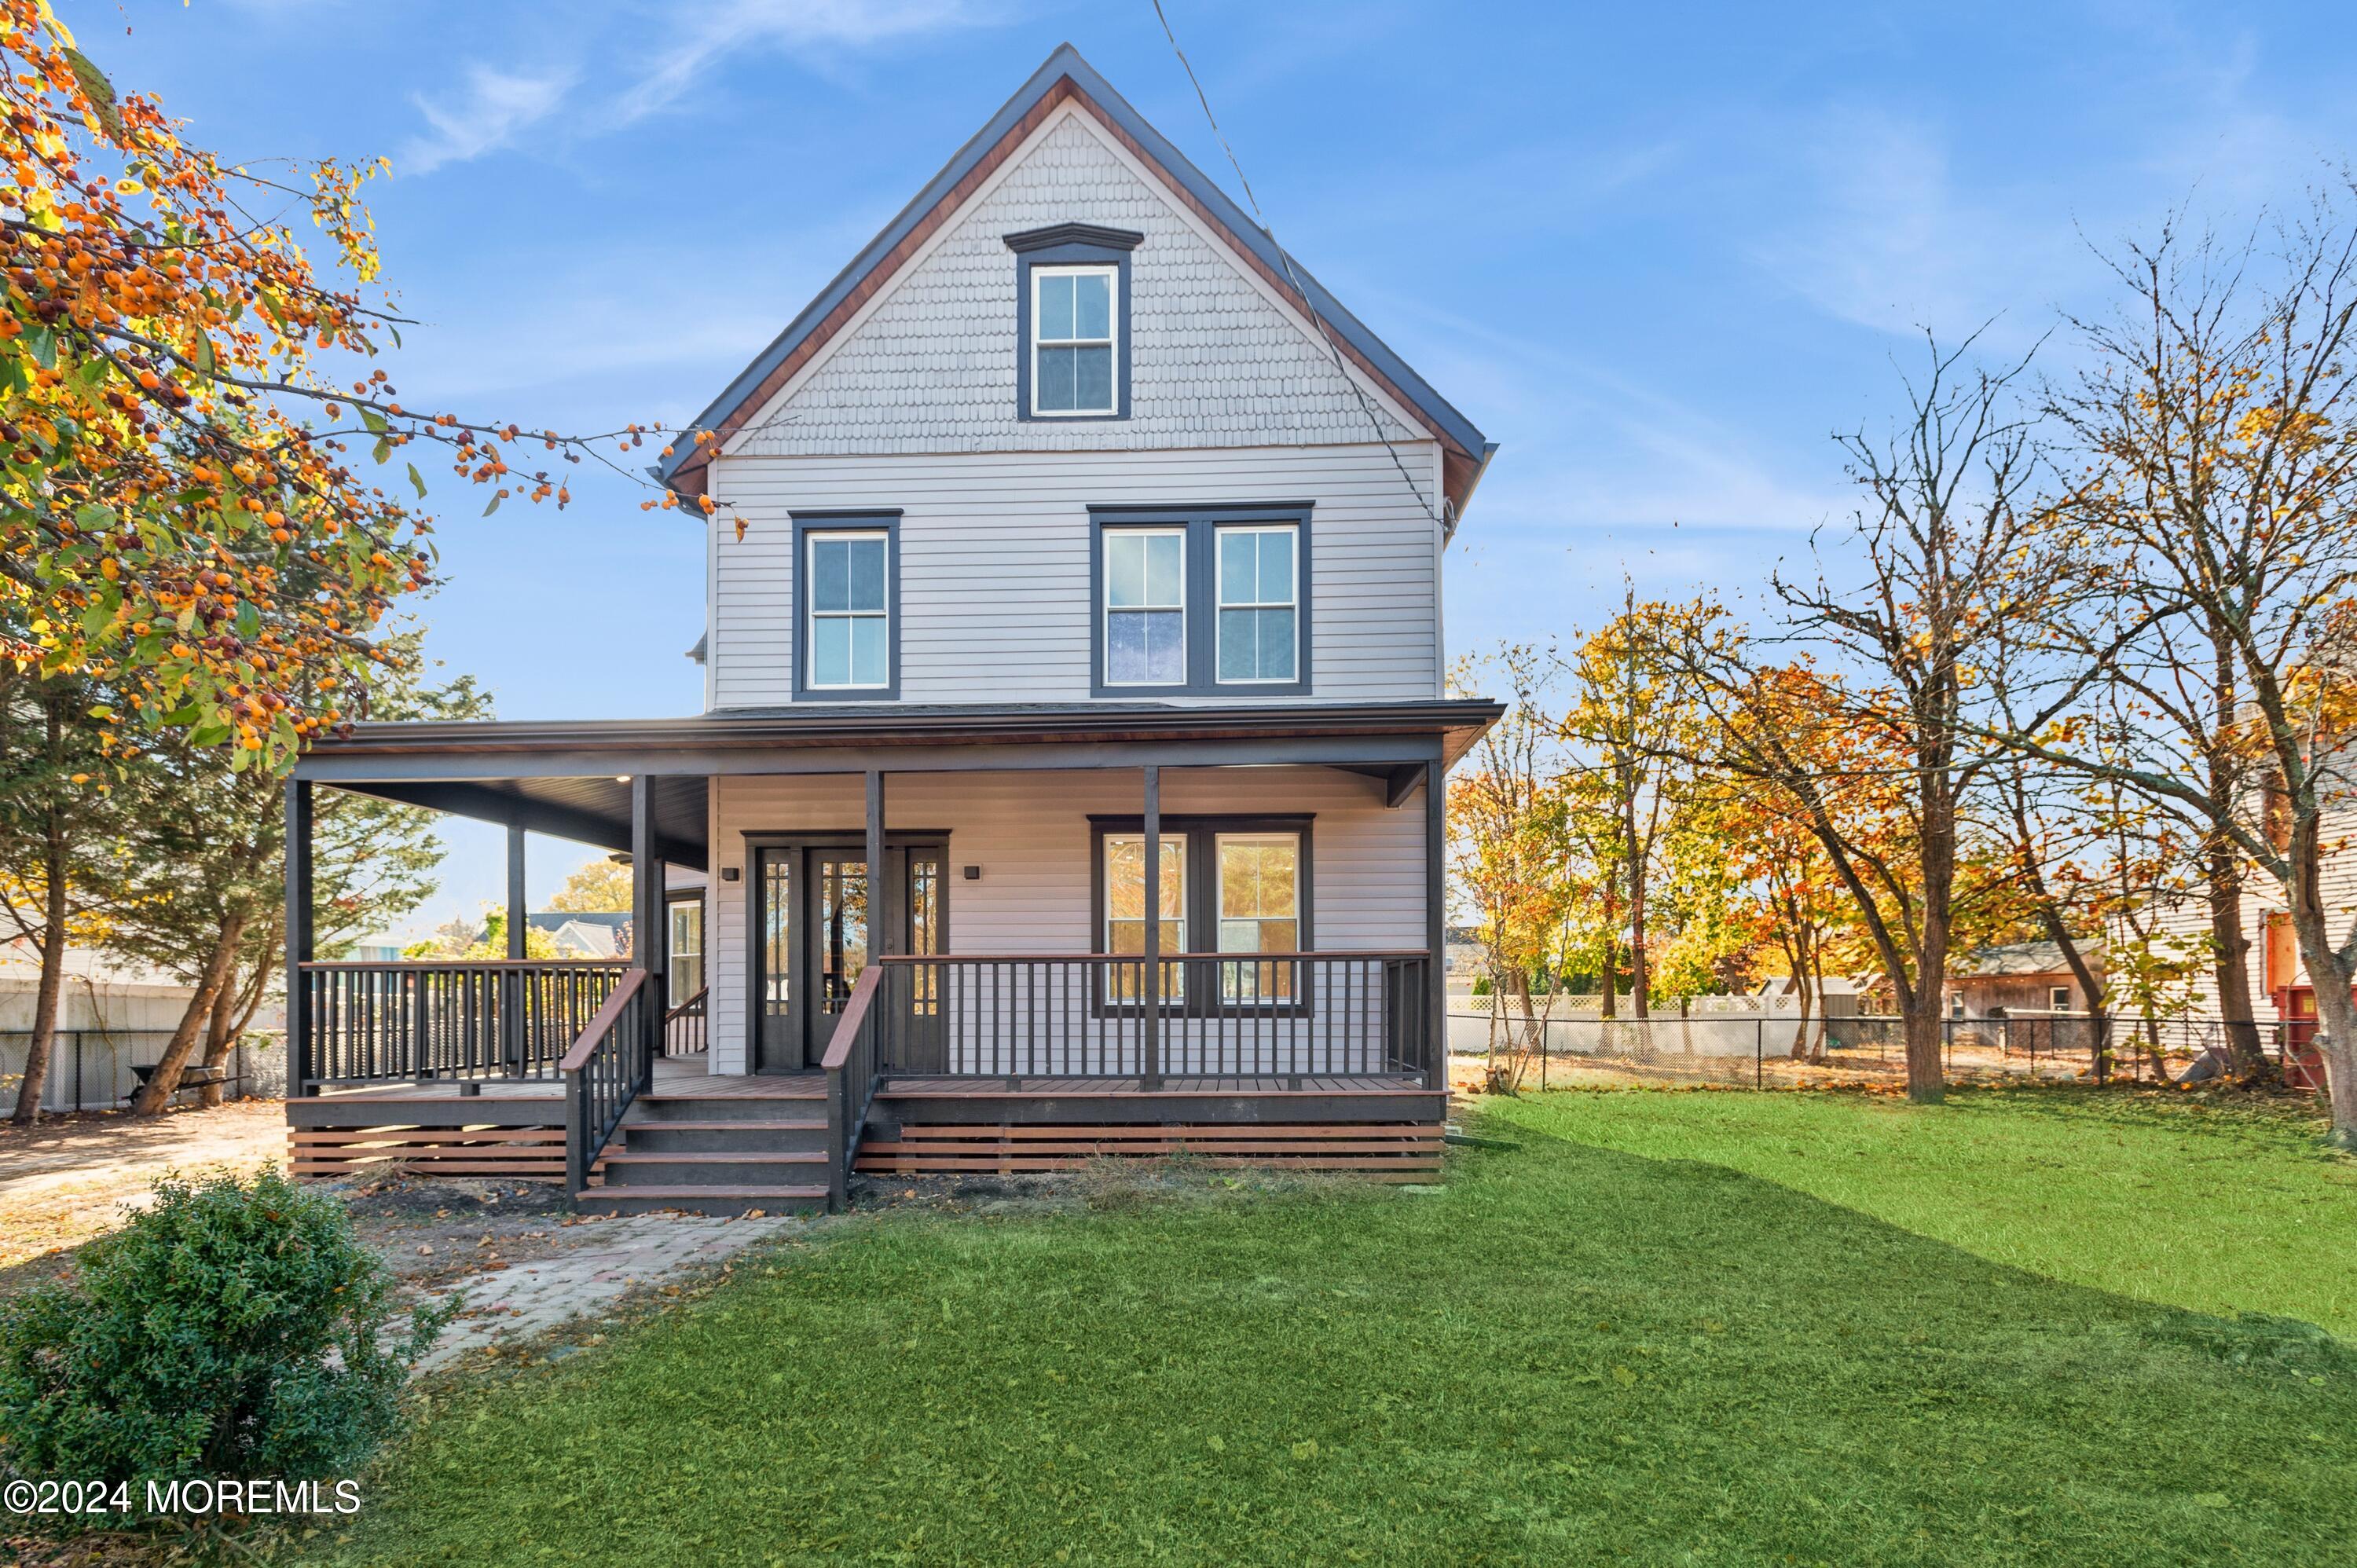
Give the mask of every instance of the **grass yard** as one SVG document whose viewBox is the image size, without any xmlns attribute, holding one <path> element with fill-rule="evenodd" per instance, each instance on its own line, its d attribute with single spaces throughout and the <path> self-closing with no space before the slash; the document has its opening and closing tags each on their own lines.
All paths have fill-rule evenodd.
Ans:
<svg viewBox="0 0 2357 1568">
<path fill-rule="evenodd" d="M 2357 1352 L 2289 1318 L 2349 1322 L 2357 1166 L 2319 1155 L 2297 1122 L 2196 1114 L 2157 1101 L 1969 1092 L 1932 1112 L 1856 1096 L 1613 1093 L 1518 1103 L 1481 1121 L 1522 1148 L 1457 1155 L 1444 1193 L 1242 1194 L 1109 1210 L 952 1218 L 888 1214 L 840 1226 L 606 1346 L 442 1402 L 380 1479 L 356 1535 L 298 1549 L 364 1563 L 2345 1563 L 2357 1481 Z M 2234 1320 L 2167 1303 L 2264 1309 L 2280 1317 Z"/>
</svg>

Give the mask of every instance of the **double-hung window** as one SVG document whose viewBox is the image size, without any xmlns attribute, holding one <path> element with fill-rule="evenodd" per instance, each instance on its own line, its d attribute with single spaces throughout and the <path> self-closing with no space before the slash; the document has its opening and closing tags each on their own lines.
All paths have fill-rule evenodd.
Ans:
<svg viewBox="0 0 2357 1568">
<path fill-rule="evenodd" d="M 1309 693 L 1310 598 L 1308 508 L 1216 507 L 1185 510 L 1104 507 L 1092 510 L 1095 529 L 1095 660 L 1092 690 L 1097 696 L 1188 694 L 1304 695 Z"/>
<path fill-rule="evenodd" d="M 1290 954 L 1300 950 L 1300 835 L 1297 832 L 1215 832 L 1219 952 Z M 1251 1004 L 1290 1001 L 1294 993 L 1295 965 L 1286 962 L 1222 963 L 1222 996 L 1225 1002 Z"/>
<path fill-rule="evenodd" d="M 1103 683 L 1109 686 L 1182 686 L 1187 682 L 1186 586 L 1186 530 L 1167 528 L 1108 529 L 1103 538 Z"/>
<path fill-rule="evenodd" d="M 796 630 L 794 693 L 802 700 L 886 700 L 898 695 L 898 514 L 869 513 L 827 516 L 796 514 L 796 568 L 793 596 Z"/>
<path fill-rule="evenodd" d="M 1111 415 L 1116 412 L 1115 360 L 1117 350 L 1115 301 L 1120 274 L 1114 266 L 1031 268 L 1033 338 L 1031 386 L 1033 416 Z"/>
<path fill-rule="evenodd" d="M 1103 951 L 1114 956 L 1139 956 L 1145 953 L 1148 901 L 1146 895 L 1145 835 L 1141 832 L 1106 833 L 1102 842 L 1103 876 Z M 1188 951 L 1188 867 L 1186 836 L 1165 833 L 1159 843 L 1160 897 L 1155 902 L 1158 953 L 1174 956 Z M 1142 965 L 1114 965 L 1105 993 L 1111 1000 L 1135 1002 L 1144 994 Z M 1181 994 L 1183 986 L 1176 973 L 1166 973 L 1163 993 L 1167 999 Z"/>
<path fill-rule="evenodd" d="M 1222 683 L 1277 683 L 1296 681 L 1298 662 L 1295 558 L 1298 543 L 1298 530 L 1292 526 L 1238 525 L 1217 528 L 1218 576 L 1217 680 Z"/>
</svg>

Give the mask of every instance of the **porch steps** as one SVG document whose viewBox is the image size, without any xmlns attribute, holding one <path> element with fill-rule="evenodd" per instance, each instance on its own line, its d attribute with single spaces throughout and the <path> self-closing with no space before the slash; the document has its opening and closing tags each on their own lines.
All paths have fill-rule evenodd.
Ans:
<svg viewBox="0 0 2357 1568">
<path fill-rule="evenodd" d="M 575 1196 L 577 1209 L 613 1214 L 678 1210 L 717 1217 L 756 1210 L 780 1213 L 823 1210 L 828 1197 L 824 1181 L 827 1125 L 822 1102 L 806 1094 L 775 1092 L 764 1094 L 715 1093 L 673 1089 L 643 1094 L 634 1101 L 601 1162 L 600 1178 Z"/>
</svg>

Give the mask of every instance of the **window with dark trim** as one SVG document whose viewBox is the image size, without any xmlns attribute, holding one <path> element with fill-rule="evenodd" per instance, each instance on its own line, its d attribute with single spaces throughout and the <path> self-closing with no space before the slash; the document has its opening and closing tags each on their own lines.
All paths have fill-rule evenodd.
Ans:
<svg viewBox="0 0 2357 1568">
<path fill-rule="evenodd" d="M 1312 820 L 1308 817 L 1254 818 L 1163 816 L 1159 950 L 1166 955 L 1218 953 L 1220 961 L 1184 965 L 1171 979 L 1168 1004 L 1185 1011 L 1233 1010 L 1239 1006 L 1291 1009 L 1308 1003 L 1297 991 L 1300 966 L 1282 961 L 1250 962 L 1247 955 L 1302 953 L 1312 950 Z M 1141 954 L 1145 947 L 1146 910 L 1142 818 L 1092 817 L 1092 902 L 1095 951 L 1111 954 Z M 1112 1002 L 1132 1001 L 1137 976 L 1117 977 Z"/>
<path fill-rule="evenodd" d="M 1102 697 L 1178 694 L 1308 695 L 1311 690 L 1310 509 L 1307 503 L 1178 508 L 1092 507 L 1092 693 Z"/>
<path fill-rule="evenodd" d="M 1017 418 L 1023 421 L 1116 420 L 1130 417 L 1132 253 L 1143 234 L 1087 224 L 1067 223 L 1004 236 L 1017 261 Z"/>
<path fill-rule="evenodd" d="M 866 701 L 896 699 L 899 690 L 899 511 L 794 513 L 793 605 L 795 698 L 805 701 Z"/>
</svg>

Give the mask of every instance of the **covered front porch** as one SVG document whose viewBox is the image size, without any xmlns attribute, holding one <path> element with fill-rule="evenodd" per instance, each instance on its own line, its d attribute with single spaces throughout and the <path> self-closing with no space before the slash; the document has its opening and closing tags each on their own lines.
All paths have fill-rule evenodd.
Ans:
<svg viewBox="0 0 2357 1568">
<path fill-rule="evenodd" d="M 306 757 L 290 787 L 290 1120 L 296 1138 L 337 1148 L 562 1176 L 582 1202 L 626 1189 L 759 1193 L 838 1204 L 853 1172 L 1050 1168 L 1103 1154 L 1187 1152 L 1215 1160 L 1288 1159 L 1403 1176 L 1431 1168 L 1446 1102 L 1438 976 L 1442 773 L 1496 709 L 1489 703 L 1427 703 L 1364 709 L 1089 709 L 1066 714 L 794 712 L 624 725 L 371 725 Z M 637 931 L 661 932 L 666 865 L 701 872 L 699 989 L 677 983 L 667 942 L 638 941 L 628 961 L 435 965 L 322 963 L 308 950 L 308 813 L 317 787 L 345 788 L 508 825 L 512 933 L 521 930 L 523 833 L 543 831 L 631 854 Z M 297 1160 L 302 1174 L 343 1174 L 358 1155 Z M 760 1116 L 731 1116 L 725 1102 L 765 1104 Z"/>
</svg>

